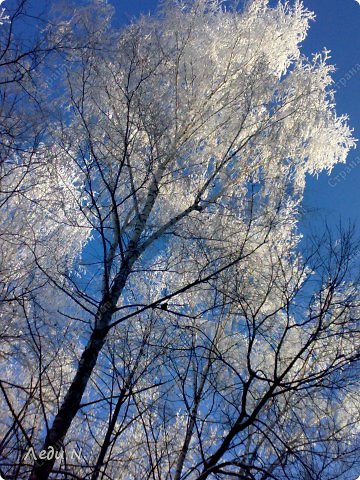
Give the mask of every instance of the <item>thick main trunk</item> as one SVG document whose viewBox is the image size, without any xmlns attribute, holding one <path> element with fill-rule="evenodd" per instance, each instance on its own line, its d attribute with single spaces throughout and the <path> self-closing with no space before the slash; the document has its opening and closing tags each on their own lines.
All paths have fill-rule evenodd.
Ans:
<svg viewBox="0 0 360 480">
<path fill-rule="evenodd" d="M 61 449 L 62 443 L 73 420 L 78 411 L 82 397 L 94 367 L 96 364 L 98 356 L 104 344 L 108 329 L 94 330 L 87 345 L 82 354 L 76 374 L 50 429 L 47 434 L 42 451 L 48 451 L 50 446 L 56 451 Z M 54 458 L 36 461 L 30 476 L 30 480 L 46 480 L 51 472 L 55 462 L 55 454 Z"/>
<path fill-rule="evenodd" d="M 122 267 L 114 280 L 108 299 L 103 301 L 96 316 L 95 328 L 86 347 L 83 352 L 76 374 L 50 429 L 47 434 L 42 451 L 46 451 L 50 446 L 57 452 L 61 447 L 64 439 L 71 424 L 79 409 L 82 397 L 106 338 L 116 304 L 121 295 L 132 267 L 135 262 L 151 242 L 147 242 L 143 248 L 139 249 L 139 241 L 159 192 L 159 183 L 167 165 L 166 160 L 158 169 L 150 185 L 146 201 L 135 226 L 133 236 L 128 245 Z M 54 458 L 36 461 L 28 480 L 47 480 L 53 468 L 56 459 L 54 454 Z M 154 236 L 153 241 L 158 237 Z"/>
<path fill-rule="evenodd" d="M 51 447 L 55 452 L 60 450 L 64 439 L 71 424 L 79 409 L 82 397 L 105 341 L 108 332 L 115 306 L 121 292 L 124 287 L 132 266 L 136 258 L 134 254 L 130 261 L 127 261 L 119 273 L 114 284 L 113 291 L 108 299 L 104 299 L 100 306 L 96 316 L 95 328 L 82 354 L 76 374 L 70 386 L 52 425 L 47 434 L 42 450 L 48 452 Z M 35 461 L 33 469 L 28 480 L 47 480 L 52 470 L 56 459 L 54 454 L 51 459 L 39 459 Z"/>
</svg>

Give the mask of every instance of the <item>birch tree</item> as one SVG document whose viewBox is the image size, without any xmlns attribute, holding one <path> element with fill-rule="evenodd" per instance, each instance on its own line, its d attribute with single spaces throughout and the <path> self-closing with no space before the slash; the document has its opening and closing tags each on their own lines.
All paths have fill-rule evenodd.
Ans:
<svg viewBox="0 0 360 480">
<path fill-rule="evenodd" d="M 4 473 L 23 478 L 195 479 L 340 478 L 352 475 L 358 426 L 355 365 L 358 358 L 358 281 L 349 266 L 356 262 L 356 251 L 345 234 L 337 241 L 322 242 L 307 256 L 301 252 L 297 222 L 307 175 L 329 170 L 345 158 L 355 143 L 345 116 L 336 116 L 328 51 L 307 59 L 299 51 L 313 16 L 299 1 L 270 8 L 266 0 L 251 1 L 242 9 L 226 8 L 218 1 L 200 0 L 185 2 L 163 1 L 156 16 L 141 17 L 120 31 L 111 27 L 112 8 L 104 2 L 95 2 L 60 20 L 51 35 L 77 47 L 65 53 L 56 91 L 46 98 L 50 107 L 47 135 L 35 153 L 40 166 L 7 204 L 3 238 L 12 246 L 6 250 L 6 284 L 13 287 L 13 301 L 3 319 L 18 336 L 20 328 L 23 336 L 12 342 L 2 388 L 5 413 Z M 74 448 L 81 446 L 82 458 L 77 462 L 69 456 Z M 11 379 L 20 369 L 23 374 L 17 385 Z M 27 381 L 25 395 L 14 396 Z M 29 457 L 30 446 L 38 458 Z"/>
</svg>

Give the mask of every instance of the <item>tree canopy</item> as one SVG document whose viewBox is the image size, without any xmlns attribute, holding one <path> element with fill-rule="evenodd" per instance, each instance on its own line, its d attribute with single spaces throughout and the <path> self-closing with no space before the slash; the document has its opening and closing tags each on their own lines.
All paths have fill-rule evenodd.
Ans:
<svg viewBox="0 0 360 480">
<path fill-rule="evenodd" d="M 359 436 L 358 362 L 359 356 L 359 251 L 351 231 L 340 228 L 337 236 L 326 230 L 305 249 L 298 223 L 306 176 L 330 170 L 356 145 L 346 116 L 336 115 L 328 51 L 316 54 L 310 60 L 300 53 L 313 15 L 298 1 L 270 7 L 268 0 L 252 0 L 241 8 L 215 0 L 162 1 L 156 15 L 139 17 L 121 30 L 112 26 L 113 9 L 107 2 L 95 1 L 59 10 L 31 50 L 18 46 L 12 27 L 16 15 L 1 13 L 1 72 L 2 86 L 0 207 L 1 341 L 5 366 L 1 375 L 1 473 L 7 478 L 78 478 L 122 480 L 287 479 L 355 479 Z"/>
</svg>

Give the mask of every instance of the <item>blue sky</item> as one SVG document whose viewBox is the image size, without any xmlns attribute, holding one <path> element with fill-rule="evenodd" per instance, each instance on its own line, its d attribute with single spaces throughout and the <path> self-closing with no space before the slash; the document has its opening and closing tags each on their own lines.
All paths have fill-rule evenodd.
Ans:
<svg viewBox="0 0 360 480">
<path fill-rule="evenodd" d="M 350 124 L 354 130 L 355 137 L 360 139 L 360 5 L 354 0 L 303 0 L 304 5 L 316 13 L 316 21 L 312 22 L 308 37 L 303 46 L 303 52 L 310 56 L 313 52 L 320 51 L 325 47 L 331 51 L 331 60 L 337 69 L 334 75 L 334 79 L 338 84 L 338 92 L 336 96 L 338 113 L 350 115 Z M 306 219 L 313 227 L 321 224 L 321 219 L 326 219 L 330 224 L 339 222 L 340 217 L 345 223 L 349 220 L 358 222 L 358 230 L 360 234 L 360 144 L 358 149 L 351 152 L 347 164 L 352 165 L 351 171 L 343 165 L 336 166 L 330 177 L 326 174 L 320 175 L 318 179 L 314 178 L 308 179 L 304 203 L 305 210 L 311 212 L 307 214 Z M 116 0 L 110 0 L 116 7 L 116 20 L 120 23 L 127 23 L 129 19 L 141 12 L 147 13 L 156 9 L 157 0 L 134 0 L 123 2 Z"/>
<path fill-rule="evenodd" d="M 338 85 L 336 99 L 338 113 L 347 113 L 350 117 L 350 124 L 354 130 L 354 136 L 360 140 L 360 6 L 355 0 L 304 0 L 304 4 L 316 13 L 317 18 L 311 27 L 308 38 L 304 44 L 304 51 L 307 55 L 324 47 L 331 50 L 332 62 L 337 68 L 334 78 Z M 345 221 L 349 219 L 358 223 L 357 229 L 360 233 L 360 143 L 357 149 L 351 152 L 347 160 L 348 169 L 343 164 L 335 167 L 330 177 L 324 174 L 317 179 L 308 179 L 305 200 L 305 206 L 319 208 L 319 212 L 331 222 L 337 222 L 340 217 Z"/>
</svg>

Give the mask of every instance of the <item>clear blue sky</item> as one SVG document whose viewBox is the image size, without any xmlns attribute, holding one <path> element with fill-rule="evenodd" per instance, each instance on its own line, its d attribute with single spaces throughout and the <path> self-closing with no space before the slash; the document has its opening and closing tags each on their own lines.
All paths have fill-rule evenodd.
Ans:
<svg viewBox="0 0 360 480">
<path fill-rule="evenodd" d="M 338 113 L 347 113 L 350 117 L 350 124 L 354 130 L 355 137 L 360 139 L 360 5 L 354 0 L 303 0 L 305 6 L 316 13 L 316 21 L 312 22 L 308 37 L 304 44 L 303 52 L 307 55 L 325 48 L 331 50 L 332 62 L 337 68 L 334 77 L 335 82 L 340 82 L 336 99 Z M 313 214 L 308 217 L 313 226 L 319 223 L 319 216 L 331 223 L 337 223 L 341 217 L 344 222 L 349 220 L 358 222 L 358 232 L 360 232 L 360 143 L 358 148 L 350 153 L 347 164 L 352 166 L 351 171 L 343 165 L 336 166 L 330 177 L 326 174 L 320 175 L 318 179 L 312 178 L 308 179 L 304 204 L 307 209 L 313 210 Z M 157 0 L 134 0 L 123 2 L 112 0 L 117 9 L 117 21 L 124 23 L 141 11 L 146 13 L 155 9 Z"/>
<path fill-rule="evenodd" d="M 350 117 L 350 124 L 354 130 L 354 136 L 360 139 L 360 5 L 354 0 L 304 0 L 304 4 L 316 13 L 317 17 L 310 30 L 308 38 L 304 44 L 304 53 L 309 54 L 324 47 L 331 50 L 332 62 L 337 68 L 334 77 L 335 82 L 340 82 L 336 97 L 338 113 L 347 113 Z M 351 170 L 343 165 L 336 166 L 330 176 L 322 175 L 317 179 L 309 179 L 305 199 L 305 205 L 318 207 L 330 222 L 339 219 L 357 221 L 357 231 L 360 232 L 360 142 L 358 148 L 350 153 L 347 163 Z"/>
</svg>

